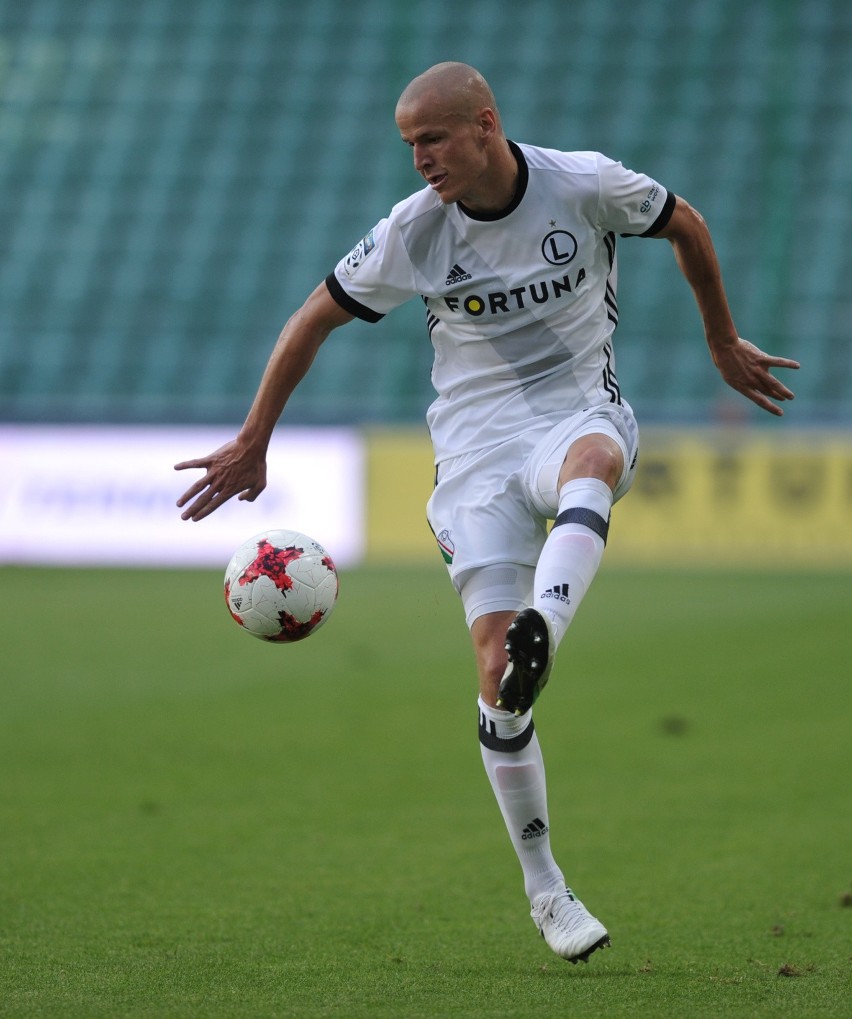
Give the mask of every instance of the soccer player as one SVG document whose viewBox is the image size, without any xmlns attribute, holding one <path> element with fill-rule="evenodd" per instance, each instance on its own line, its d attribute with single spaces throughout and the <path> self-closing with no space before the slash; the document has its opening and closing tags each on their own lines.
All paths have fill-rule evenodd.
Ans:
<svg viewBox="0 0 852 1019">
<path fill-rule="evenodd" d="M 357 317 L 373 323 L 410 298 L 421 297 L 435 354 L 432 380 L 437 396 L 427 414 L 436 462 L 436 486 L 427 508 L 429 521 L 463 605 L 475 650 L 479 679 L 479 737 L 484 765 L 519 860 L 534 922 L 553 952 L 574 963 L 609 943 L 608 932 L 568 887 L 551 851 L 544 764 L 530 709 L 550 676 L 554 654 L 596 573 L 607 541 L 611 506 L 630 488 L 637 465 L 637 425 L 616 378 L 612 341 L 618 317 L 616 297 L 616 238 L 626 236 L 666 238 L 695 296 L 711 357 L 726 383 L 768 412 L 781 415 L 780 403 L 794 396 L 770 369 L 799 367 L 795 361 L 768 355 L 737 335 L 710 235 L 701 215 L 663 185 L 598 153 L 556 151 L 507 140 L 493 93 L 480 73 L 466 64 L 442 62 L 412 80 L 395 107 L 397 127 L 426 186 L 395 206 L 340 262 L 289 320 L 276 343 L 247 417 L 235 439 L 208 456 L 179 463 L 177 469 L 200 468 L 206 472 L 178 501 L 183 519 L 200 520 L 233 496 L 253 502 L 265 487 L 267 445 L 286 403 L 330 331 Z"/>
</svg>

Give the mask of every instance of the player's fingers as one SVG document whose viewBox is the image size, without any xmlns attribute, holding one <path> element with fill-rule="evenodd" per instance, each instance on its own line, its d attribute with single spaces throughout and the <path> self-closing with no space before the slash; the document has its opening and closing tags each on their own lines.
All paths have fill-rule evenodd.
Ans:
<svg viewBox="0 0 852 1019">
<path fill-rule="evenodd" d="M 766 371 L 764 376 L 765 380 L 761 388 L 763 392 L 772 397 L 779 400 L 791 400 L 795 398 L 795 393 L 779 379 L 768 371 Z"/>
<path fill-rule="evenodd" d="M 185 509 L 181 514 L 181 520 L 197 520 L 206 515 L 205 508 L 207 504 L 207 500 L 203 497 L 198 499 Z M 182 505 L 182 502 L 177 505 Z"/>
<path fill-rule="evenodd" d="M 207 477 L 199 480 L 186 490 L 181 497 L 177 500 L 176 505 L 180 507 L 184 506 L 203 492 L 209 488 L 209 483 Z"/>
<path fill-rule="evenodd" d="M 796 370 L 800 368 L 800 363 L 794 360 L 786 358 L 767 355 L 764 355 L 765 359 L 764 363 L 773 367 L 779 367 Z"/>
<path fill-rule="evenodd" d="M 262 485 L 253 487 L 241 493 L 237 498 L 241 501 L 254 502 L 262 492 L 265 486 Z"/>
<path fill-rule="evenodd" d="M 208 492 L 189 507 L 181 515 L 181 519 L 186 520 L 191 520 L 196 522 L 208 516 L 231 497 L 229 493 L 218 492 L 212 495 Z"/>
<path fill-rule="evenodd" d="M 747 398 L 763 409 L 776 416 L 783 416 L 783 410 L 774 403 L 765 395 L 757 389 L 751 389 L 745 388 L 740 390 Z"/>
<path fill-rule="evenodd" d="M 174 470 L 180 470 L 198 468 L 208 468 L 211 462 L 211 457 L 205 457 L 196 459 L 184 461 L 174 465 Z"/>
<path fill-rule="evenodd" d="M 772 388 L 771 393 L 772 396 L 779 400 L 793 400 L 796 394 L 777 380 L 774 380 L 775 384 Z"/>
</svg>

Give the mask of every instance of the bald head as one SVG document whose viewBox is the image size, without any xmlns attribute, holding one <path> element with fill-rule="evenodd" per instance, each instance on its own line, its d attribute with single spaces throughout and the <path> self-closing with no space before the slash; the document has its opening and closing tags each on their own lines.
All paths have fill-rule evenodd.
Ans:
<svg viewBox="0 0 852 1019">
<path fill-rule="evenodd" d="M 412 80 L 402 93 L 396 108 L 397 120 L 402 114 L 425 109 L 442 116 L 456 116 L 466 120 L 475 120 L 483 109 L 492 109 L 499 124 L 499 114 L 493 93 L 484 77 L 473 66 L 456 62 L 444 62 L 433 66 Z"/>
<path fill-rule="evenodd" d="M 461 203 L 469 210 L 487 212 L 504 209 L 513 197 L 518 176 L 518 163 L 504 134 L 492 91 L 481 74 L 468 64 L 449 62 L 435 65 L 413 80 L 402 93 L 396 108 L 396 122 L 402 140 L 412 148 L 415 169 L 444 204 Z"/>
</svg>

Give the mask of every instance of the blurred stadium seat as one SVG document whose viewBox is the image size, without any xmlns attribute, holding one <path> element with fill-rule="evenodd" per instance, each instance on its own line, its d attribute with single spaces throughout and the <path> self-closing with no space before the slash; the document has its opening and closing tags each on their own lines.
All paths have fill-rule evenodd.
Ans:
<svg viewBox="0 0 852 1019">
<path fill-rule="evenodd" d="M 419 185 L 391 119 L 396 96 L 411 76 L 440 59 L 463 59 L 480 66 L 496 90 L 509 136 L 554 147 L 599 149 L 651 174 L 701 209 L 714 231 L 739 329 L 766 348 L 803 361 L 792 417 L 801 423 L 850 424 L 852 351 L 849 341 L 852 210 L 852 7 L 847 0 L 720 0 L 716 3 L 480 0 L 454 6 L 417 0 L 317 0 L 307 5 L 268 0 L 150 0 L 140 5 L 117 0 L 0 0 L 0 418 L 9 421 L 228 422 L 241 420 L 279 327 L 306 294 L 394 202 Z M 756 416 L 726 393 L 709 365 L 690 293 L 673 268 L 667 244 L 620 241 L 622 322 L 617 339 L 621 386 L 646 421 L 716 421 L 733 413 Z M 306 423 L 416 421 L 430 400 L 430 350 L 418 301 L 376 326 L 355 324 L 333 335 L 287 412 L 287 421 Z"/>
</svg>

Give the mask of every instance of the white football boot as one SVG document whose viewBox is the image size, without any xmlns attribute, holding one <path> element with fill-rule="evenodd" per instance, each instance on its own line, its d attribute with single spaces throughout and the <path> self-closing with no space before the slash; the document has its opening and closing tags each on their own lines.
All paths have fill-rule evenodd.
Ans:
<svg viewBox="0 0 852 1019">
<path fill-rule="evenodd" d="M 556 954 L 575 965 L 578 961 L 587 962 L 592 953 L 600 948 L 610 947 L 609 933 L 600 922 L 590 914 L 581 901 L 577 899 L 571 890 L 567 888 L 562 892 L 538 896 L 533 902 L 531 915 L 544 940 Z"/>
</svg>

